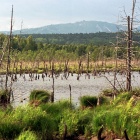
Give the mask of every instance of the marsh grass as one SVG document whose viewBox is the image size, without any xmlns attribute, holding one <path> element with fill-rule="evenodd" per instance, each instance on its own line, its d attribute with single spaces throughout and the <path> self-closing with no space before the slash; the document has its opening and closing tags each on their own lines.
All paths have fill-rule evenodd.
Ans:
<svg viewBox="0 0 140 140">
<path fill-rule="evenodd" d="M 10 91 L 8 90 L 0 90 L 0 104 L 2 105 L 11 103 L 10 102 Z"/>
<path fill-rule="evenodd" d="M 95 96 L 82 96 L 80 99 L 80 105 L 83 107 L 95 107 L 97 104 L 98 98 Z"/>
<path fill-rule="evenodd" d="M 40 61 L 36 61 L 26 60 L 22 59 L 24 60 L 20 60 L 20 62 L 17 62 L 15 66 L 13 61 L 12 63 L 11 61 L 11 65 L 10 72 L 20 73 L 27 73 L 32 71 L 32 72 L 36 73 L 36 72 L 40 73 L 44 73 L 47 70 L 51 70 L 49 61 L 47 60 L 45 61 L 46 69 L 44 66 L 44 61 L 38 60 Z M 96 61 L 91 60 L 90 63 L 91 64 L 88 70 L 91 72 L 96 69 L 98 71 L 113 71 L 115 67 L 114 60 L 107 60 L 104 67 L 104 65 L 102 65 L 102 61 Z M 65 60 L 59 60 L 54 63 L 54 71 L 57 72 L 59 71 L 63 72 L 65 68 L 65 63 L 64 65 Z M 69 72 L 73 72 L 78 73 L 78 62 L 70 59 L 68 67 L 69 71 Z M 124 69 L 125 60 L 121 59 L 122 60 L 118 60 L 118 68 L 116 69 L 120 70 Z M 132 60 L 133 67 L 132 70 L 135 71 L 139 71 L 140 69 L 138 66 L 139 64 L 136 63 L 134 59 L 134 63 Z M 84 61 L 82 63 L 82 71 L 87 72 L 87 63 L 88 62 Z M 6 73 L 6 71 L 1 69 L 0 72 L 1 73 Z M 5 61 L 3 64 L 5 68 L 6 64 Z M 99 66 L 91 65 L 95 63 Z M 39 63 L 39 67 L 37 64 L 35 63 Z M 21 62 L 22 64 L 22 70 L 21 67 Z"/>
<path fill-rule="evenodd" d="M 79 110 L 79 117 L 77 125 L 78 125 L 78 134 L 81 134 L 86 136 L 87 137 L 92 135 L 92 132 L 91 127 L 92 129 L 91 123 L 93 116 L 94 111 L 90 109 L 86 108 L 88 109 L 83 110 L 85 111 Z"/>
<path fill-rule="evenodd" d="M 50 95 L 52 94 L 48 91 L 42 90 L 34 90 L 32 91 L 31 91 L 30 95 L 29 100 L 31 103 L 32 104 L 36 102 L 37 104 L 37 102 L 40 103 L 45 103 L 49 101 L 50 99 Z"/>
<path fill-rule="evenodd" d="M 126 104 L 126 102 L 128 102 L 132 96 L 133 95 L 129 92 L 124 92 L 120 94 L 119 94 L 115 100 L 113 102 L 114 105 L 117 105 L 121 103 L 122 104 Z M 123 100 L 122 101 L 122 99 L 123 99 Z"/>
<path fill-rule="evenodd" d="M 63 112 L 64 112 L 68 110 L 74 110 L 74 106 L 72 107 L 69 101 L 65 100 L 61 100 L 63 101 L 60 101 L 52 103 L 41 104 L 40 107 L 42 110 L 43 111 L 47 113 L 52 119 L 54 123 L 54 127 L 53 125 L 55 131 L 58 132 L 59 128 L 58 129 L 58 124 L 59 124 L 61 120 L 63 115 L 62 116 Z"/>
<path fill-rule="evenodd" d="M 67 135 L 69 136 L 76 135 L 78 130 L 78 124 L 77 126 L 78 120 L 78 113 L 73 110 L 74 111 L 70 110 L 67 110 L 62 113 L 62 118 L 59 124 L 59 130 L 60 138 L 62 136 L 65 130 L 64 131 L 65 128 L 65 124 L 67 127 Z"/>
<path fill-rule="evenodd" d="M 71 109 L 71 105 L 69 101 L 65 100 L 61 100 L 63 101 L 59 101 L 52 103 L 41 104 L 40 106 L 42 110 L 49 114 L 54 115 L 54 116 L 60 113 L 61 114 L 64 110 Z M 72 109 L 74 109 L 74 106 L 72 106 Z"/>
<path fill-rule="evenodd" d="M 124 92 L 116 97 L 116 100 L 112 100 L 112 101 L 105 104 L 100 105 L 93 108 L 84 108 L 84 110 L 80 108 L 76 108 L 71 106 L 69 101 L 63 101 L 51 103 L 41 103 L 39 106 L 35 107 L 29 104 L 29 105 L 7 110 L 0 109 L 0 139 L 4 139 L 8 140 L 13 139 L 20 139 L 28 137 L 32 139 L 36 138 L 41 140 L 58 139 L 62 139 L 63 135 L 65 131 L 65 126 L 67 126 L 67 136 L 72 136 L 76 137 L 80 135 L 84 135 L 87 140 L 92 136 L 96 136 L 102 125 L 104 128 L 103 135 L 107 135 L 111 133 L 120 138 L 124 136 L 124 130 L 126 130 L 130 139 L 136 140 L 140 140 L 140 101 L 137 95 L 135 99 L 132 93 Z"/>
<path fill-rule="evenodd" d="M 103 124 L 105 131 L 104 133 L 113 133 L 117 136 L 115 137 L 123 137 L 124 135 L 124 130 L 127 130 L 129 138 L 132 139 L 136 139 L 136 140 L 140 138 L 139 136 L 140 132 L 140 116 L 139 109 L 140 105 L 140 100 L 137 100 L 136 104 L 134 106 L 133 101 L 133 95 L 130 93 L 126 92 L 117 96 L 116 100 L 115 100 L 109 105 L 105 105 L 95 108 L 95 111 L 94 116 L 92 120 L 92 130 L 93 134 L 97 134 L 98 130 L 100 129 Z"/>
<path fill-rule="evenodd" d="M 11 138 L 17 137 L 23 130 L 27 130 L 34 131 L 41 139 L 48 138 L 48 139 L 53 137 L 54 128 L 54 124 L 53 120 L 46 112 L 42 111 L 40 107 L 35 107 L 27 106 L 25 107 L 19 107 L 12 111 L 11 113 L 4 116 L 4 119 L 0 120 L 0 136 L 5 139 L 6 138 L 10 139 Z"/>
<path fill-rule="evenodd" d="M 22 133 L 18 136 L 19 137 L 14 140 L 38 140 L 39 139 L 34 132 L 28 130 L 26 131 L 20 132 Z"/>
<path fill-rule="evenodd" d="M 135 88 L 131 91 L 129 92 L 133 95 L 140 96 L 140 88 Z"/>
<path fill-rule="evenodd" d="M 92 135 L 91 126 L 91 122 L 93 115 L 93 111 L 90 109 L 86 109 L 82 110 L 67 110 L 62 113 L 62 118 L 59 124 L 59 129 L 60 139 L 63 134 L 65 130 L 65 124 L 67 127 L 67 136 L 71 137 L 73 136 L 77 137 L 75 136 L 81 135 L 85 135 L 85 137 L 91 136 Z"/>
<path fill-rule="evenodd" d="M 3 116 L 5 117 L 1 118 L 0 123 L 0 138 L 5 139 L 13 139 L 18 135 L 19 135 L 22 130 L 22 126 L 20 122 L 21 121 L 16 121 L 10 116 L 12 115 L 5 115 Z"/>
<path fill-rule="evenodd" d="M 101 94 L 104 96 L 107 96 L 112 97 L 113 95 L 113 90 L 111 89 L 106 89 L 104 90 L 103 90 Z"/>
</svg>

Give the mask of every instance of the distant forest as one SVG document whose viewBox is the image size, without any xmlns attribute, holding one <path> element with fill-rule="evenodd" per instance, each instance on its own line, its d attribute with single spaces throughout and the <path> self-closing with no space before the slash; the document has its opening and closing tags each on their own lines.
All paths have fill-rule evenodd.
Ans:
<svg viewBox="0 0 140 140">
<path fill-rule="evenodd" d="M 124 33 L 113 33 L 97 32 L 99 33 L 94 33 L 82 34 L 84 33 L 76 34 L 44 34 L 33 34 L 31 35 L 35 41 L 35 42 L 39 43 L 38 42 L 50 44 L 66 45 L 83 44 L 87 45 L 91 44 L 97 46 L 102 46 L 107 45 L 109 46 L 113 44 L 111 43 L 116 44 L 118 39 L 119 41 L 119 43 L 123 43 L 124 37 L 125 39 Z M 136 42 L 139 42 L 140 40 L 140 33 L 136 33 L 134 34 L 133 35 L 133 40 Z M 28 34 L 23 34 L 22 37 L 27 37 L 30 35 Z M 139 43 L 137 43 L 138 46 Z"/>
<path fill-rule="evenodd" d="M 80 34 L 36 34 L 28 35 L 24 34 L 18 35 L 14 35 L 12 38 L 11 46 L 13 51 L 20 61 L 21 60 L 27 61 L 42 60 L 49 60 L 49 61 L 53 59 L 58 60 L 66 58 L 73 59 L 73 60 L 78 59 L 85 56 L 90 53 L 90 58 L 94 60 L 98 60 L 102 57 L 107 58 L 114 58 L 116 48 L 118 48 L 117 51 L 117 57 L 121 59 L 122 59 L 126 58 L 127 36 L 122 33 L 108 33 L 98 32 L 100 33 Z M 133 36 L 133 41 L 134 39 L 133 46 L 133 52 L 132 52 L 136 59 L 140 59 L 140 42 L 139 44 L 140 38 L 140 33 L 135 33 Z M 5 40 L 8 40 L 8 36 L 3 34 L 0 34 L 0 47 L 4 47 L 4 44 Z"/>
</svg>

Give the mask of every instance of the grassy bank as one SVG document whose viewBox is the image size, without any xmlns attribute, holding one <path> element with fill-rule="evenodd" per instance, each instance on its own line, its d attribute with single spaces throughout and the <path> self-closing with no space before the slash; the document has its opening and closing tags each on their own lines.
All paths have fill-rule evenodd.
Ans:
<svg viewBox="0 0 140 140">
<path fill-rule="evenodd" d="M 130 93 L 126 92 L 118 95 L 115 101 L 109 98 L 105 97 L 106 99 L 102 104 L 97 106 L 95 105 L 88 107 L 88 104 L 83 100 L 89 100 L 95 104 L 95 99 L 88 97 L 82 98 L 81 105 L 78 109 L 68 102 L 70 101 L 61 101 L 53 103 L 43 103 L 33 107 L 33 103 L 25 106 L 15 108 L 9 107 L 7 109 L 1 108 L 0 113 L 0 139 L 5 140 L 3 139 L 9 140 L 13 139 L 20 140 L 26 139 L 37 140 L 50 140 L 54 139 L 55 140 L 64 139 L 64 137 L 71 138 L 69 139 L 74 139 L 75 137 L 80 139 L 81 136 L 87 140 L 97 136 L 99 130 L 103 125 L 104 129 L 102 135 L 107 136 L 107 140 L 115 138 L 120 138 L 124 137 L 124 130 L 126 130 L 130 139 L 135 140 L 140 140 L 140 100 L 139 93 L 134 92 Z M 87 106 L 83 108 L 84 104 Z"/>
</svg>

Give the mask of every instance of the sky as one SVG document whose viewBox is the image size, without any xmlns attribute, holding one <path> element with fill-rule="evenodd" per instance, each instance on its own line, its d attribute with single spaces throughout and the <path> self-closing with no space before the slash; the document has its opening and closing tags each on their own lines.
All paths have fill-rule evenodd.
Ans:
<svg viewBox="0 0 140 140">
<path fill-rule="evenodd" d="M 10 29 L 10 22 L 12 7 L 13 4 L 13 8 L 14 11 L 13 16 L 13 30 L 20 30 L 22 24 L 22 29 L 27 28 L 32 28 L 50 25 L 53 24 L 68 23 L 72 23 L 85 20 L 88 21 L 94 21 L 92 20 L 100 21 L 104 21 L 112 23 L 116 23 L 121 20 L 121 17 L 126 17 L 125 12 L 127 15 L 131 14 L 132 4 L 132 0 L 0 0 L 0 31 L 9 31 Z M 136 15 L 139 11 L 140 14 L 140 8 L 137 6 L 140 5 L 140 0 L 137 0 L 136 9 Z"/>
</svg>

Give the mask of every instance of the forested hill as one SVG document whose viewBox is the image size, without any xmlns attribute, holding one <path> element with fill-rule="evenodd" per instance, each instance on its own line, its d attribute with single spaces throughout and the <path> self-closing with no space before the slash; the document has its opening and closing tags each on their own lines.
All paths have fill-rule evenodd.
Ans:
<svg viewBox="0 0 140 140">
<path fill-rule="evenodd" d="M 73 33 L 71 34 L 78 33 L 89 33 L 106 32 L 118 32 L 118 29 L 125 30 L 125 27 L 123 26 L 111 23 L 99 21 L 81 21 L 79 22 L 71 23 L 61 24 L 57 24 L 45 26 L 43 27 L 35 28 L 23 29 L 20 33 L 20 30 L 14 31 L 12 32 L 15 34 L 21 34 L 19 33 L 26 34 L 64 34 Z"/>
<path fill-rule="evenodd" d="M 43 43 L 52 44 L 58 44 L 62 45 L 67 44 L 91 44 L 99 46 L 100 45 L 112 45 L 113 42 L 115 44 L 117 41 L 117 35 L 119 38 L 121 42 L 122 38 L 124 38 L 123 34 L 125 33 L 112 33 L 98 32 L 100 33 L 96 33 L 82 34 L 84 33 L 77 34 L 79 33 L 75 34 L 31 34 L 31 35 L 35 41 L 39 43 L 39 42 Z M 140 33 L 136 33 L 138 34 L 133 34 L 133 40 L 139 42 L 140 40 Z M 20 36 L 24 37 L 28 37 L 30 35 L 28 34 L 24 34 L 23 36 L 23 34 Z M 121 43 L 123 43 L 122 41 Z"/>
<path fill-rule="evenodd" d="M 83 21 L 79 22 L 73 23 L 60 24 L 50 25 L 38 28 L 27 29 L 22 31 L 23 33 L 32 34 L 53 34 L 53 33 L 57 34 L 61 34 L 76 33 L 88 33 L 105 32 L 116 32 L 118 31 L 117 26 L 116 24 L 106 22 L 96 21 Z M 124 27 L 123 26 L 119 26 L 119 28 L 123 28 L 124 30 Z"/>
</svg>

